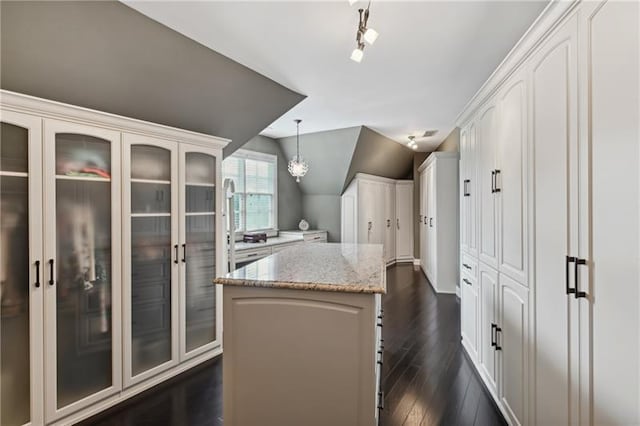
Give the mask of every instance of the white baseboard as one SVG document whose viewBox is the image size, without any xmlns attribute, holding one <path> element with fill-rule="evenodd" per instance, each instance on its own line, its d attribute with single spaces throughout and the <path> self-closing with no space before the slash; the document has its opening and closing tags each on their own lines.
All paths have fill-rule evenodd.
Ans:
<svg viewBox="0 0 640 426">
<path fill-rule="evenodd" d="M 460 295 L 460 288 L 457 286 L 456 285 L 455 293 L 458 298 L 462 297 Z"/>
<path fill-rule="evenodd" d="M 413 260 L 413 264 L 416 266 L 420 266 L 420 259 L 418 259 L 414 258 Z"/>
</svg>

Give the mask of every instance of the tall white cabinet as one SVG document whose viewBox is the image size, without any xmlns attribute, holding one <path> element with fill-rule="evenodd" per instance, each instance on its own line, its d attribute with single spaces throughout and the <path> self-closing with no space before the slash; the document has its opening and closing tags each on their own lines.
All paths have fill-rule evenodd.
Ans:
<svg viewBox="0 0 640 426">
<path fill-rule="evenodd" d="M 413 205 L 413 181 L 407 180 L 395 180 L 362 173 L 358 173 L 343 193 L 341 200 L 341 241 L 349 243 L 382 244 L 384 248 L 384 255 L 387 263 L 413 261 L 413 229 L 412 225 Z"/>
<path fill-rule="evenodd" d="M 551 4 L 460 116 L 461 138 L 460 203 L 462 302 L 461 341 L 510 424 L 568 424 L 617 425 L 640 424 L 640 271 L 640 7 L 637 2 L 598 1 Z"/>
<path fill-rule="evenodd" d="M 0 115 L 2 142 L 0 146 L 0 244 L 1 326 L 0 424 L 7 425 L 73 423 L 115 404 L 221 352 L 221 291 L 212 284 L 212 279 L 225 272 L 219 265 L 224 265 L 221 212 L 220 165 L 225 140 L 164 127 L 3 91 Z"/>
<path fill-rule="evenodd" d="M 419 168 L 421 186 L 420 195 L 420 265 L 436 292 L 455 293 L 458 282 L 458 225 L 456 221 L 458 214 L 458 200 L 457 196 L 458 180 L 458 154 L 449 152 L 432 152 Z"/>
</svg>

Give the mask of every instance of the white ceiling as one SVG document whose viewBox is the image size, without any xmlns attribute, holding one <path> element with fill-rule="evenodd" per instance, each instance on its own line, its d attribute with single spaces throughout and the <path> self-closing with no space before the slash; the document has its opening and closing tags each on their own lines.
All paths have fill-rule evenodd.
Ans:
<svg viewBox="0 0 640 426">
<path fill-rule="evenodd" d="M 267 136 L 282 137 L 295 134 L 294 118 L 302 118 L 301 133 L 305 133 L 365 125 L 399 142 L 406 142 L 408 134 L 418 135 L 429 129 L 439 130 L 435 137 L 419 140 L 419 151 L 434 150 L 454 127 L 454 119 L 543 9 L 547 1 L 436 1 L 420 2 L 372 1 L 369 25 L 379 32 L 380 36 L 374 45 L 366 47 L 363 61 L 359 64 L 348 59 L 355 44 L 359 2 L 351 6 L 344 0 L 335 2 L 124 1 L 130 6 L 153 19 L 308 97 L 262 132 Z"/>
</svg>

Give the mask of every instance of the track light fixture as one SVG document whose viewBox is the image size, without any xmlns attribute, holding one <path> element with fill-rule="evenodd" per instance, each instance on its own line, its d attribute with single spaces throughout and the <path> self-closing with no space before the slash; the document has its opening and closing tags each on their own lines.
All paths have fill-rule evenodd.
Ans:
<svg viewBox="0 0 640 426">
<path fill-rule="evenodd" d="M 359 14 L 359 21 L 356 39 L 357 44 L 351 55 L 351 59 L 359 63 L 362 61 L 365 42 L 371 45 L 377 40 L 379 34 L 375 29 L 367 27 L 370 13 L 370 6 L 371 2 L 370 1 L 366 9 L 361 8 L 358 10 Z M 348 1 L 352 4 L 356 2 Z"/>
<path fill-rule="evenodd" d="M 415 136 L 413 135 L 409 135 L 408 137 L 409 141 L 407 142 L 407 146 L 414 150 L 417 150 L 418 146 L 416 142 L 415 141 Z"/>
</svg>

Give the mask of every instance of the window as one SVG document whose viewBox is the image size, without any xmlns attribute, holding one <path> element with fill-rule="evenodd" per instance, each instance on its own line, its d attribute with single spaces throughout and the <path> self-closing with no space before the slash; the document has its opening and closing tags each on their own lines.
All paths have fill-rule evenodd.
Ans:
<svg viewBox="0 0 640 426">
<path fill-rule="evenodd" d="M 277 169 L 277 156 L 244 150 L 239 150 L 231 156 L 226 158 L 223 162 L 223 177 L 232 179 L 235 185 L 234 206 L 234 219 L 237 232 L 277 229 L 276 213 L 277 199 L 276 173 Z"/>
</svg>

